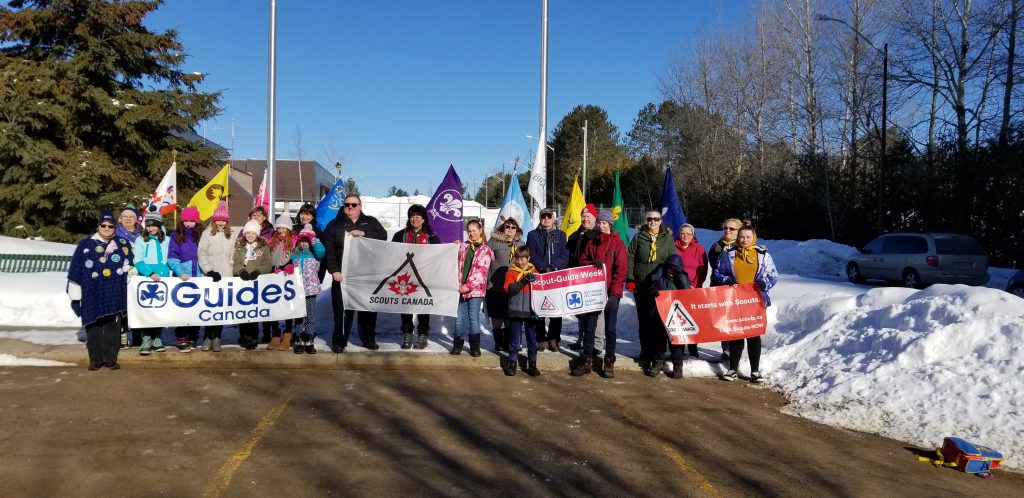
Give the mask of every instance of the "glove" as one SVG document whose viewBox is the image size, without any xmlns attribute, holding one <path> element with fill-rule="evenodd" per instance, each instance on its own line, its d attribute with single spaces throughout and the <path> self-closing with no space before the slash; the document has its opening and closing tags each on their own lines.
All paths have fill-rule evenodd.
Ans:
<svg viewBox="0 0 1024 498">
<path fill-rule="evenodd" d="M 536 279 L 536 275 L 532 273 L 525 275 L 524 279 L 531 283 L 535 281 Z"/>
<path fill-rule="evenodd" d="M 284 266 L 284 273 L 287 275 L 292 275 L 294 272 L 294 265 L 290 263 Z"/>
<path fill-rule="evenodd" d="M 71 306 L 73 311 L 76 315 L 77 316 L 81 317 L 82 313 L 82 309 L 81 302 L 80 300 L 73 300 L 75 301 L 71 301 Z"/>
<path fill-rule="evenodd" d="M 243 270 L 241 272 L 240 270 L 238 277 L 242 279 L 243 281 L 247 281 L 251 279 L 249 271 Z"/>
<path fill-rule="evenodd" d="M 635 282 L 626 282 L 625 286 L 628 291 L 635 294 L 636 289 L 636 285 Z"/>
<path fill-rule="evenodd" d="M 656 288 L 652 288 L 650 291 L 650 295 L 655 298 L 659 296 L 660 294 L 660 290 Z"/>
<path fill-rule="evenodd" d="M 604 263 L 601 261 L 594 261 L 592 264 L 592 266 L 598 269 L 603 269 L 604 267 Z"/>
<path fill-rule="evenodd" d="M 278 267 L 273 270 L 274 274 L 278 274 L 282 273 L 283 270 L 282 267 Z"/>
<path fill-rule="evenodd" d="M 212 278 L 214 282 L 218 282 L 220 281 L 222 277 L 221 276 L 218 272 L 214 271 L 208 271 L 206 275 Z"/>
</svg>

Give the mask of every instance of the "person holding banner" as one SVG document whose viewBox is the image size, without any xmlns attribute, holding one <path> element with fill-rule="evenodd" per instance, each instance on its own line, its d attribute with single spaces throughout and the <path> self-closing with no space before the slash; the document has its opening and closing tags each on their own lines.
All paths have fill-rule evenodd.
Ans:
<svg viewBox="0 0 1024 498">
<path fill-rule="evenodd" d="M 705 249 L 697 240 L 694 226 L 687 223 L 680 226 L 678 237 L 675 243 L 676 252 L 680 257 L 692 287 L 701 287 L 708 274 L 708 257 Z M 694 358 L 700 358 L 697 344 L 692 344 L 688 346 L 689 355 Z"/>
<path fill-rule="evenodd" d="M 708 253 L 708 259 L 709 267 L 712 271 L 710 282 L 710 286 L 724 285 L 717 278 L 713 270 L 717 267 L 722 254 L 735 245 L 739 229 L 742 224 L 741 220 L 734 218 L 728 218 L 722 224 L 723 233 L 721 238 L 712 245 Z M 729 341 L 721 341 L 722 351 L 719 362 L 725 362 L 729 361 Z"/>
<path fill-rule="evenodd" d="M 361 198 L 356 194 L 350 194 L 345 197 L 343 207 L 344 213 L 328 223 L 324 231 L 325 256 L 323 261 L 332 276 L 332 304 L 334 312 L 334 331 L 332 337 L 332 351 L 337 354 L 343 353 L 348 344 L 351 327 L 355 314 L 355 310 L 345 310 L 340 285 L 344 278 L 341 271 L 346 233 L 356 237 L 367 237 L 380 240 L 386 240 L 387 236 L 386 230 L 375 217 L 364 215 L 361 210 Z M 377 315 L 375 312 L 359 312 L 359 334 L 364 346 L 371 350 L 380 349 L 375 340 Z"/>
<path fill-rule="evenodd" d="M 451 354 L 456 355 L 461 353 L 463 346 L 463 329 L 467 330 L 470 347 L 470 356 L 477 357 L 481 356 L 480 345 L 481 329 L 479 319 L 482 305 L 488 283 L 487 274 L 494 256 L 488 245 L 484 243 L 482 223 L 478 220 L 472 220 L 467 223 L 467 241 L 461 243 L 459 250 L 459 294 L 458 316 Z"/>
<path fill-rule="evenodd" d="M 605 356 L 603 364 L 597 366 L 600 376 L 613 379 L 616 347 L 618 306 L 623 294 L 623 287 L 627 274 L 628 255 L 626 247 L 617 233 L 613 231 L 614 217 L 610 211 L 602 210 L 598 216 L 598 234 L 588 239 L 587 243 L 579 259 L 580 266 L 589 264 L 604 269 L 607 281 L 608 297 L 604 310 L 603 328 Z M 582 313 L 578 318 L 582 343 L 580 359 L 571 374 L 575 376 L 587 375 L 592 369 L 594 361 L 598 359 L 596 351 L 600 351 L 601 347 L 596 344 L 601 312 Z"/>
<path fill-rule="evenodd" d="M 639 362 L 644 374 L 652 377 L 664 369 L 663 356 L 667 339 L 652 295 L 646 291 L 649 285 L 651 276 L 657 268 L 665 262 L 669 256 L 675 254 L 672 231 L 663 225 L 660 213 L 652 210 L 647 212 L 645 224 L 636 234 L 629 244 L 626 282 L 626 288 L 634 294 L 638 319 L 638 333 L 641 349 Z"/>
<path fill-rule="evenodd" d="M 407 223 L 405 228 L 395 233 L 392 238 L 392 242 L 411 244 L 438 244 L 442 241 L 433 231 L 427 218 L 427 212 L 425 206 L 414 204 L 407 209 Z M 428 336 L 430 328 L 430 314 L 416 314 L 416 320 L 419 324 L 415 327 L 418 333 L 415 349 L 425 349 L 428 344 Z M 403 336 L 402 349 L 409 349 L 413 347 L 413 314 L 400 314 L 401 322 L 401 329 Z"/>
<path fill-rule="evenodd" d="M 586 204 L 581 213 L 581 225 L 578 230 L 568 237 L 567 248 L 570 254 L 569 267 L 583 266 L 579 260 L 589 241 L 598 236 L 599 232 L 596 227 L 598 212 L 593 204 Z M 602 322 L 598 320 L 598 329 L 595 334 L 594 350 L 602 350 L 604 345 L 603 326 Z M 569 345 L 569 350 L 578 351 L 582 350 L 583 335 L 581 330 L 575 343 Z"/>
<path fill-rule="evenodd" d="M 508 296 L 504 289 L 504 282 L 508 268 L 512 263 L 517 248 L 521 245 L 522 229 L 514 217 L 508 217 L 501 226 L 493 231 L 487 245 L 494 254 L 487 275 L 488 281 L 485 302 L 488 316 L 491 320 L 492 332 L 495 344 L 495 353 L 502 351 L 508 352 L 509 329 L 508 314 Z"/>
<path fill-rule="evenodd" d="M 651 276 L 648 290 L 653 298 L 657 298 L 661 291 L 682 290 L 691 288 L 690 280 L 684 268 L 682 258 L 677 254 L 671 254 L 665 263 L 659 266 Z M 675 379 L 681 379 L 683 375 L 684 346 L 680 345 L 669 344 L 673 369 L 669 373 L 666 369 L 666 374 Z M 665 345 L 668 341 L 668 333 L 663 322 L 659 319 L 657 324 L 660 328 L 663 335 L 658 352 L 663 354 Z M 659 371 L 653 371 L 653 375 L 647 374 L 654 377 Z"/>
<path fill-rule="evenodd" d="M 233 256 L 235 248 L 231 235 L 230 218 L 227 203 L 221 200 L 213 213 L 209 228 L 203 232 L 198 245 L 198 261 L 206 276 L 211 278 L 214 282 L 218 282 L 225 276 L 231 277 L 234 273 Z M 204 330 L 205 337 L 201 349 L 205 351 L 220 352 L 223 325 L 207 325 Z"/>
<path fill-rule="evenodd" d="M 95 371 L 103 366 L 115 371 L 121 367 L 117 362 L 121 325 L 124 321 L 127 307 L 127 284 L 128 272 L 134 263 L 131 247 L 127 239 L 115 236 L 116 222 L 111 211 L 102 211 L 99 216 L 96 233 L 79 242 L 69 265 L 67 291 L 72 309 L 80 318 L 86 333 L 86 343 L 89 361 L 88 370 Z"/>
<path fill-rule="evenodd" d="M 761 293 L 765 307 L 771 304 L 768 292 L 778 281 L 778 273 L 771 257 L 764 246 L 756 246 L 757 237 L 755 230 L 749 223 L 745 223 L 738 230 L 737 243 L 724 252 L 719 260 L 714 272 L 714 278 L 723 285 L 731 285 L 753 283 Z M 763 377 L 759 370 L 759 363 L 761 351 L 761 336 L 745 338 L 748 349 L 748 359 L 750 363 L 751 373 L 749 379 L 750 383 L 763 383 Z M 744 346 L 744 339 L 729 341 L 729 370 L 723 375 L 722 380 L 733 381 L 738 377 L 737 371 Z"/>
<path fill-rule="evenodd" d="M 133 250 L 135 265 L 135 271 L 140 275 L 157 281 L 162 277 L 171 277 L 171 271 L 168 265 L 169 241 L 164 232 L 162 218 L 155 206 L 150 206 L 150 210 L 144 217 L 145 230 L 133 245 Z M 167 351 L 161 340 L 162 327 L 151 327 L 138 330 L 142 336 L 142 343 L 139 350 L 140 356 L 148 356 L 153 352 L 161 353 Z"/>
<path fill-rule="evenodd" d="M 233 274 L 245 281 L 255 280 L 261 275 L 272 273 L 271 251 L 265 239 L 259 235 L 262 228 L 260 222 L 253 218 L 244 225 L 241 236 L 236 243 L 233 256 Z M 258 330 L 259 324 L 255 322 L 247 322 L 239 325 L 239 345 L 244 349 L 252 350 L 258 346 Z"/>
<path fill-rule="evenodd" d="M 531 256 L 531 263 L 541 274 L 566 268 L 570 257 L 567 247 L 566 234 L 554 225 L 555 219 L 554 209 L 546 208 L 540 212 L 540 226 L 529 233 L 527 237 L 527 243 Z M 544 319 L 538 319 L 536 330 L 538 341 L 542 349 L 546 346 L 547 350 L 554 352 L 558 351 L 558 344 L 560 340 L 562 323 L 562 317 L 550 318 L 546 329 Z"/>
<path fill-rule="evenodd" d="M 525 332 L 527 345 L 528 361 L 527 374 L 534 377 L 541 375 L 536 365 L 538 346 L 536 333 L 538 320 L 533 311 L 530 293 L 531 289 L 530 283 L 536 280 L 536 268 L 530 263 L 531 255 L 529 247 L 518 247 L 514 255 L 512 264 L 507 271 L 503 288 L 509 295 L 508 315 L 510 320 L 510 330 L 509 353 L 503 372 L 507 376 L 515 376 L 518 360 L 518 351 L 522 334 Z"/>
<path fill-rule="evenodd" d="M 184 280 L 203 275 L 198 260 L 198 243 L 201 238 L 203 228 L 200 223 L 198 208 L 189 206 L 182 209 L 176 229 L 170 233 L 169 237 L 168 265 L 171 269 L 173 274 Z M 175 327 L 176 347 L 179 351 L 188 352 L 197 347 L 199 326 Z"/>
</svg>

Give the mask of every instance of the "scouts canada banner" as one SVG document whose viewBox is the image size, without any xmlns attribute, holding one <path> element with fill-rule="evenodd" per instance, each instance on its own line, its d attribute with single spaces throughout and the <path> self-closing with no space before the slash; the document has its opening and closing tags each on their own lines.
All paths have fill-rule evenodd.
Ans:
<svg viewBox="0 0 1024 498">
<path fill-rule="evenodd" d="M 128 282 L 128 327 L 133 328 L 187 326 L 228 325 L 239 323 L 270 321 L 305 317 L 305 294 L 300 275 L 270 274 L 259 276 L 256 280 L 248 281 L 236 277 L 224 278 L 217 282 L 207 277 L 184 279 L 168 277 L 155 281 L 148 277 L 132 276 Z"/>
<path fill-rule="evenodd" d="M 536 275 L 536 280 L 531 284 L 530 293 L 534 313 L 540 317 L 555 317 L 570 316 L 582 313 L 604 310 L 607 300 L 607 287 L 604 270 L 589 266 L 585 266 Z"/>
<path fill-rule="evenodd" d="M 767 324 L 762 294 L 751 284 L 741 284 L 734 286 L 721 286 L 671 291 L 661 291 L 656 298 L 656 305 L 668 333 L 672 345 L 694 344 L 733 340 L 762 335 L 766 332 Z"/>
<path fill-rule="evenodd" d="M 345 309 L 394 313 L 423 314 L 457 316 L 459 296 L 457 274 L 458 246 L 454 244 L 406 244 L 356 237 L 346 234 L 342 266 L 343 281 L 342 286 Z"/>
</svg>

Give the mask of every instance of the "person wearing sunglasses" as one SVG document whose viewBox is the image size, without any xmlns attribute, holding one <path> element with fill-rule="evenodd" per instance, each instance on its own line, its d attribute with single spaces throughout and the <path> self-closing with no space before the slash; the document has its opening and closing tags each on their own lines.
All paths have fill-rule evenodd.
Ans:
<svg viewBox="0 0 1024 498">
<path fill-rule="evenodd" d="M 334 330 L 331 341 L 331 351 L 337 354 L 343 353 L 348 344 L 351 327 L 356 315 L 355 310 L 345 310 L 340 285 L 344 278 L 341 272 L 345 235 L 347 233 L 355 237 L 366 237 L 379 240 L 387 240 L 387 232 L 377 218 L 362 213 L 360 197 L 356 194 L 349 194 L 344 200 L 343 213 L 330 222 L 324 229 L 324 239 L 325 255 L 322 262 L 332 277 L 332 304 L 334 312 Z M 371 350 L 380 349 L 375 340 L 376 332 L 377 313 L 359 311 L 358 316 L 359 335 L 364 347 Z"/>
<path fill-rule="evenodd" d="M 654 296 L 649 292 L 652 276 L 657 268 L 666 262 L 668 257 L 675 254 L 674 242 L 671 230 L 663 224 L 660 211 L 647 211 L 644 223 L 630 242 L 627 252 L 628 258 L 626 281 L 626 288 L 634 294 L 638 319 L 638 333 L 641 349 L 639 362 L 644 374 L 653 377 L 664 369 L 664 358 L 668 340 L 655 304 Z"/>
<path fill-rule="evenodd" d="M 530 255 L 530 263 L 538 269 L 539 273 L 546 273 L 566 268 L 570 257 L 567 247 L 567 241 L 566 234 L 555 226 L 555 211 L 549 208 L 544 208 L 540 214 L 540 225 L 527 235 L 527 245 Z M 537 319 L 536 334 L 538 343 L 541 350 L 546 346 L 548 351 L 557 352 L 561 333 L 562 317 L 543 319 Z"/>
<path fill-rule="evenodd" d="M 717 266 L 722 254 L 736 244 L 738 232 L 742 224 L 741 220 L 734 218 L 730 218 L 725 220 L 722 224 L 723 233 L 721 238 L 713 244 L 707 254 L 708 260 L 708 266 L 712 273 L 710 277 L 710 286 L 716 286 L 723 285 L 717 278 L 713 271 Z M 729 361 L 729 341 L 721 341 L 722 352 L 719 361 L 724 362 Z"/>
<path fill-rule="evenodd" d="M 117 359 L 120 343 L 122 321 L 126 320 L 128 274 L 135 264 L 131 245 L 125 238 L 115 236 L 117 222 L 110 211 L 102 211 L 99 216 L 96 233 L 80 241 L 76 248 L 69 267 L 67 289 L 73 311 L 79 316 L 86 333 L 86 343 L 89 361 L 88 370 L 94 371 L 104 367 L 114 370 L 120 369 Z"/>
<path fill-rule="evenodd" d="M 523 245 L 521 241 L 523 231 L 515 218 L 509 217 L 493 230 L 487 244 L 493 254 L 487 275 L 488 281 L 485 299 L 485 306 L 492 325 L 492 334 L 495 345 L 494 352 L 508 351 L 509 328 L 510 324 L 508 320 L 508 295 L 504 290 L 504 281 L 509 267 L 512 263 L 516 250 Z"/>
</svg>

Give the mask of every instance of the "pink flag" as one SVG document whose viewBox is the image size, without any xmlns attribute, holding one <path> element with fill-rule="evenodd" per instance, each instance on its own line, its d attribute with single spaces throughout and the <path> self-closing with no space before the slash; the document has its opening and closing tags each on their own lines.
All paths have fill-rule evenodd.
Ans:
<svg viewBox="0 0 1024 498">
<path fill-rule="evenodd" d="M 262 182 L 260 186 L 257 194 L 254 199 L 254 206 L 262 206 L 269 214 L 269 201 L 266 188 L 267 171 L 265 168 L 264 176 Z"/>
</svg>

